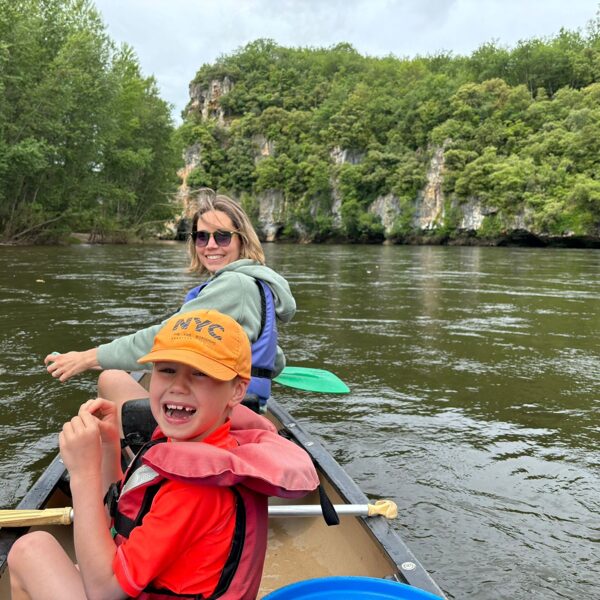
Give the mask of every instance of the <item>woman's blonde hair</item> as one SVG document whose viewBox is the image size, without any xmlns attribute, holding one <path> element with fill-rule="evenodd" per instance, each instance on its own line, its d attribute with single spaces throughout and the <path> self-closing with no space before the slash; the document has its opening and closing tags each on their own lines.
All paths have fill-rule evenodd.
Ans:
<svg viewBox="0 0 600 600">
<path fill-rule="evenodd" d="M 196 195 L 196 203 L 197 209 L 192 218 L 192 232 L 197 231 L 198 221 L 203 214 L 210 211 L 220 211 L 226 214 L 231 220 L 240 240 L 240 257 L 254 260 L 265 265 L 265 256 L 260 241 L 248 216 L 239 204 L 228 196 L 216 194 L 213 190 L 207 188 L 199 189 Z M 189 271 L 202 275 L 208 272 L 197 257 L 194 241 L 190 236 L 188 243 L 188 249 L 190 257 Z"/>
</svg>

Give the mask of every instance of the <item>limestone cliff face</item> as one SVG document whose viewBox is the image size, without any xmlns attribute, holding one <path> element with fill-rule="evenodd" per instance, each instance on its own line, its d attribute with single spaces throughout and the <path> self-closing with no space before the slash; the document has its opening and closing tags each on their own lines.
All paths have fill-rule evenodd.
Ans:
<svg viewBox="0 0 600 600">
<path fill-rule="evenodd" d="M 434 150 L 427 175 L 427 181 L 425 187 L 417 199 L 417 208 L 413 222 L 416 229 L 425 230 L 430 230 L 434 229 L 443 223 L 444 217 L 444 196 L 442 188 L 444 168 L 444 147 L 439 147 Z"/>
<path fill-rule="evenodd" d="M 476 231 L 481 227 L 484 218 L 488 213 L 483 209 L 479 200 L 475 198 L 470 198 L 467 202 L 462 205 L 463 216 L 460 222 L 459 227 L 464 230 L 471 230 Z"/>
<path fill-rule="evenodd" d="M 190 190 L 187 183 L 187 179 L 192 170 L 200 163 L 201 155 L 201 147 L 198 142 L 185 150 L 183 155 L 184 165 L 177 173 L 182 182 L 178 189 L 176 199 L 182 208 L 182 218 L 187 219 L 192 217 L 195 211 L 194 204 L 190 198 Z"/>
<path fill-rule="evenodd" d="M 431 158 L 424 187 L 414 199 L 410 208 L 412 216 L 411 226 L 417 232 L 434 232 L 443 225 L 448 217 L 445 211 L 450 210 L 453 226 L 460 232 L 475 232 L 481 229 L 486 217 L 496 216 L 503 230 L 532 232 L 534 228 L 532 215 L 525 211 L 515 215 L 505 215 L 498 208 L 483 204 L 476 196 L 459 202 L 456 198 L 446 198 L 443 189 L 446 143 L 430 149 Z M 284 227 L 291 226 L 296 232 L 300 240 L 310 241 L 309 235 L 301 223 L 290 222 L 286 198 L 282 190 L 272 189 L 263 192 L 255 198 L 258 210 L 258 232 L 262 239 L 269 241 L 276 240 Z M 228 127 L 227 119 L 220 104 L 221 97 L 231 91 L 235 84 L 226 76 L 221 80 L 212 80 L 208 85 L 191 84 L 188 112 L 199 114 L 202 120 L 214 119 L 223 127 Z M 330 152 L 331 170 L 331 215 L 334 228 L 340 229 L 342 225 L 341 209 L 343 200 L 335 174 L 338 166 L 345 164 L 360 164 L 365 154 L 335 146 Z M 182 208 L 182 216 L 189 219 L 195 211 L 195 203 L 187 184 L 187 177 L 200 162 L 202 154 L 201 144 L 194 144 L 184 152 L 184 166 L 179 172 L 182 182 L 178 195 Z M 370 204 L 369 211 L 378 216 L 387 234 L 391 233 L 398 218 L 407 208 L 405 199 L 402 207 L 398 197 L 391 192 L 377 198 Z M 251 138 L 255 149 L 254 164 L 277 154 L 276 144 L 265 135 L 258 133 Z M 313 216 L 317 213 L 318 205 L 309 203 L 309 209 Z"/>
<path fill-rule="evenodd" d="M 369 207 L 369 211 L 377 215 L 380 219 L 386 233 L 388 234 L 392 231 L 394 223 L 400 212 L 400 208 L 399 199 L 393 194 L 386 194 L 388 195 L 378 197 Z"/>
<path fill-rule="evenodd" d="M 333 226 L 339 229 L 342 225 L 341 209 L 342 203 L 342 198 L 336 178 L 332 175 L 330 182 L 332 193 L 332 206 L 331 208 L 333 220 Z M 334 165 L 341 165 L 345 163 L 358 164 L 362 161 L 363 155 L 359 153 L 340 148 L 338 145 L 330 151 L 330 157 Z"/>
<path fill-rule="evenodd" d="M 285 224 L 285 200 L 283 194 L 280 190 L 267 190 L 258 196 L 259 213 L 258 220 L 260 228 L 260 232 L 265 241 L 275 241 L 279 232 Z"/>
<path fill-rule="evenodd" d="M 425 186 L 414 201 L 412 225 L 416 230 L 433 231 L 444 222 L 446 204 L 442 186 L 444 173 L 444 147 L 438 147 L 433 150 Z M 287 204 L 282 190 L 271 189 L 263 192 L 256 197 L 258 208 L 258 231 L 261 238 L 267 241 L 275 241 L 287 222 Z M 192 196 L 187 185 L 187 176 L 200 162 L 202 151 L 200 144 L 195 144 L 184 151 L 184 166 L 178 173 L 182 181 L 177 197 L 182 207 L 182 217 L 189 220 L 196 210 L 196 195 Z M 458 226 L 461 231 L 477 231 L 481 226 L 485 217 L 497 213 L 499 209 L 484 206 L 477 198 L 471 198 L 467 201 L 459 204 L 453 199 L 450 204 L 461 216 Z M 401 211 L 399 198 L 390 193 L 376 198 L 368 209 L 379 217 L 386 233 L 390 234 Z M 334 228 L 340 228 L 342 224 L 341 212 L 342 200 L 337 181 L 333 175 L 331 181 L 331 211 Z M 274 143 L 263 135 L 255 135 L 252 140 L 255 148 L 255 163 L 275 154 L 276 150 Z M 345 163 L 358 164 L 363 160 L 363 155 L 336 147 L 330 153 L 332 165 L 341 165 Z M 527 214 L 519 214 L 503 225 L 510 229 L 527 229 L 531 224 Z M 308 234 L 300 223 L 290 223 L 297 234 L 300 240 L 309 240 Z M 202 112 L 207 114 L 211 111 L 209 98 L 203 94 L 203 104 L 198 100 L 197 106 L 202 106 Z M 214 85 L 212 89 L 225 89 Z"/>
<path fill-rule="evenodd" d="M 203 120 L 210 119 L 216 119 L 220 125 L 225 125 L 225 115 L 223 110 L 220 105 L 219 101 L 222 96 L 230 92 L 233 87 L 233 83 L 227 76 L 220 80 L 212 80 L 208 86 L 194 83 L 189 85 L 190 102 L 187 108 L 188 112 L 197 112 L 201 114 Z"/>
<path fill-rule="evenodd" d="M 442 188 L 444 168 L 444 147 L 438 147 L 433 150 L 431 162 L 428 170 L 426 185 L 415 200 L 412 224 L 415 229 L 422 230 L 432 230 L 442 224 L 444 219 L 444 196 Z M 368 210 L 378 216 L 387 234 L 391 232 L 394 224 L 401 211 L 399 199 L 393 194 L 389 193 L 375 199 Z M 342 164 L 346 162 L 357 165 L 362 159 L 361 155 L 336 148 L 331 154 L 334 164 Z M 341 225 L 341 198 L 334 181 L 332 182 L 333 196 L 333 209 L 334 219 Z"/>
</svg>

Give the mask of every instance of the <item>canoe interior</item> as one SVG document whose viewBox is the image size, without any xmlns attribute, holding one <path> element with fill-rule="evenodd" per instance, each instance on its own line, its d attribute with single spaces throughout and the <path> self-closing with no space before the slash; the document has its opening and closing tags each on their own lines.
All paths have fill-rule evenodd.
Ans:
<svg viewBox="0 0 600 600">
<path fill-rule="evenodd" d="M 390 524 L 382 517 L 367 518 L 347 516 L 340 516 L 340 525 L 329 527 L 320 517 L 272 517 L 269 522 L 269 543 L 259 598 L 280 587 L 303 579 L 335 575 L 359 575 L 397 580 L 424 589 L 444 598 L 444 594 L 412 554 Z M 310 453 L 316 465 L 322 485 L 334 504 L 344 503 L 367 504 L 368 500 L 354 482 L 323 447 L 319 442 L 311 438 L 291 416 L 275 402 L 270 400 L 269 418 L 282 430 Z M 60 458 L 56 457 L 17 508 L 46 508 L 72 505 L 68 496 L 68 486 Z M 6 555 L 16 536 L 25 530 L 0 530 L 0 599 L 9 598 L 9 578 L 5 563 Z M 66 550 L 73 556 L 72 535 L 71 528 L 64 526 L 50 526 L 44 528 L 58 537 Z M 288 501 L 272 499 L 273 503 L 306 504 L 319 504 L 318 492 L 300 500 Z"/>
</svg>

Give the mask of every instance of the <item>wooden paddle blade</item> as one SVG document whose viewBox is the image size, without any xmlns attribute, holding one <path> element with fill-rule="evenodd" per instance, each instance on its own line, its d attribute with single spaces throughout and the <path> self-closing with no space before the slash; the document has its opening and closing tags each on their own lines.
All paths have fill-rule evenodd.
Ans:
<svg viewBox="0 0 600 600">
<path fill-rule="evenodd" d="M 40 510 L 32 509 L 14 509 L 0 510 L 0 527 L 24 527 L 38 525 L 68 525 L 72 523 L 72 507 L 61 507 L 63 508 L 45 509 Z"/>
<path fill-rule="evenodd" d="M 349 393 L 349 388 L 340 378 L 327 370 L 289 366 L 284 368 L 283 370 L 273 381 L 285 386 L 303 390 L 324 393 Z"/>
</svg>

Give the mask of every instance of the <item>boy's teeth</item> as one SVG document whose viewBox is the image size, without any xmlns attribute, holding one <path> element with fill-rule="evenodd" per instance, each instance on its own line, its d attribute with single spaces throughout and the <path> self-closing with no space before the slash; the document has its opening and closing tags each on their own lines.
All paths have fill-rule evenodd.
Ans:
<svg viewBox="0 0 600 600">
<path fill-rule="evenodd" d="M 192 416 L 196 413 L 196 409 L 175 404 L 166 404 L 164 410 L 166 415 L 170 418 L 178 419 L 183 421 L 187 421 Z"/>
<path fill-rule="evenodd" d="M 195 409 L 189 407 L 185 407 L 181 405 L 169 404 L 167 404 L 167 409 L 174 410 L 184 410 L 190 412 L 195 412 Z"/>
</svg>

